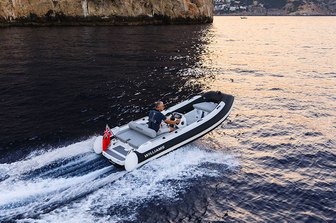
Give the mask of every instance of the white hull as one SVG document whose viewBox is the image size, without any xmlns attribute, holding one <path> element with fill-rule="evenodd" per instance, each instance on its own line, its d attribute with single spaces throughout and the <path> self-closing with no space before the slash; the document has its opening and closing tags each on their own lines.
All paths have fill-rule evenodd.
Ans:
<svg viewBox="0 0 336 223">
<path fill-rule="evenodd" d="M 223 94 L 219 92 L 209 92 L 201 96 L 196 96 L 188 100 L 178 104 L 161 113 L 166 115 L 172 112 L 178 112 L 183 115 L 185 121 L 185 125 L 171 133 L 166 133 L 161 135 L 148 137 L 145 132 L 148 120 L 147 116 L 130 124 L 112 129 L 116 136 L 112 140 L 110 145 L 106 151 L 102 151 L 102 155 L 111 161 L 111 162 L 120 166 L 124 166 L 126 170 L 130 171 L 141 166 L 150 161 L 166 154 L 204 135 L 212 130 L 222 123 L 228 116 L 232 110 L 233 100 L 233 96 Z M 95 152 L 100 153 L 99 143 L 95 141 Z M 144 129 L 143 131 L 138 130 L 132 125 L 138 126 Z"/>
</svg>

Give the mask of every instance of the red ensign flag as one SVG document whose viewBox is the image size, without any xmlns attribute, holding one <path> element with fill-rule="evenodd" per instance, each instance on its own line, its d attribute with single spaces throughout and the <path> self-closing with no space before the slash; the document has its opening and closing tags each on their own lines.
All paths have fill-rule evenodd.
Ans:
<svg viewBox="0 0 336 223">
<path fill-rule="evenodd" d="M 110 143 L 111 137 L 113 134 L 111 130 L 107 124 L 104 133 L 102 146 L 103 151 L 106 151 Z"/>
</svg>

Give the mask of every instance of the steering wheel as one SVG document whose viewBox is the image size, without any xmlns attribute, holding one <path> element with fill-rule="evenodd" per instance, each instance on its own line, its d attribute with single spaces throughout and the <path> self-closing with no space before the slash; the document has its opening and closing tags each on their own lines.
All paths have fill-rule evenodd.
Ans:
<svg viewBox="0 0 336 223">
<path fill-rule="evenodd" d="M 186 118 L 181 114 L 176 112 L 172 114 L 170 119 L 174 121 L 175 120 L 177 119 L 180 120 L 179 124 L 174 125 L 179 129 L 180 128 L 182 128 L 186 126 Z"/>
</svg>

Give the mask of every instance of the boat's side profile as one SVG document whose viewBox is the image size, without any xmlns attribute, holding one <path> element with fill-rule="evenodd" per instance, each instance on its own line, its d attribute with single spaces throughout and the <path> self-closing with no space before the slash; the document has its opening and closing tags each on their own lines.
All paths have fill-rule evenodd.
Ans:
<svg viewBox="0 0 336 223">
<path fill-rule="evenodd" d="M 101 154 L 114 164 L 125 167 L 126 170 L 130 171 L 144 164 L 186 144 L 204 135 L 219 126 L 228 116 L 231 112 L 234 100 L 234 96 L 212 91 L 196 96 L 188 100 L 182 102 L 162 112 L 165 116 L 178 116 L 181 120 L 175 131 L 158 135 L 154 130 L 148 128 L 148 116 L 119 127 L 112 128 L 113 136 L 111 139 L 103 136 L 98 136 L 94 144 L 94 149 L 96 153 Z"/>
</svg>

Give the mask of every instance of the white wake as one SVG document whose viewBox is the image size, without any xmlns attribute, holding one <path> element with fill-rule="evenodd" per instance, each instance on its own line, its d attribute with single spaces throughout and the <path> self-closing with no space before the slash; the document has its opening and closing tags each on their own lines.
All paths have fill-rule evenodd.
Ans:
<svg viewBox="0 0 336 223">
<path fill-rule="evenodd" d="M 34 156 L 30 156 L 24 160 L 8 164 L 0 164 L 0 176 L 8 175 L 0 183 L 0 220 L 14 220 L 25 222 L 46 222 L 86 222 L 96 221 L 101 222 L 117 222 L 123 219 L 130 220 L 135 219 L 135 215 L 124 216 L 117 210 L 121 207 L 125 209 L 134 208 L 152 199 L 178 199 L 178 193 L 183 192 L 190 180 L 210 176 L 215 177 L 223 172 L 221 168 L 227 169 L 236 167 L 238 163 L 234 156 L 212 151 L 190 144 L 151 162 L 138 169 L 131 172 L 121 171 L 107 163 L 99 163 L 104 159 L 93 153 L 91 149 L 94 138 L 65 147 L 56 149 Z M 206 164 L 217 164 L 220 168 L 211 168 Z M 85 170 L 89 165 L 89 171 Z M 100 165 L 98 170 L 96 164 Z"/>
</svg>

